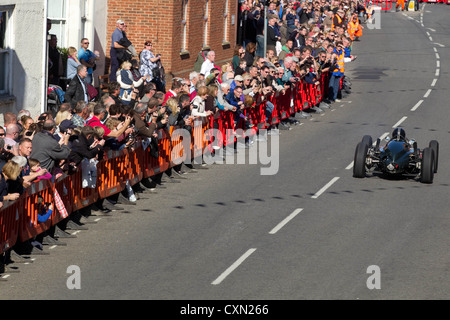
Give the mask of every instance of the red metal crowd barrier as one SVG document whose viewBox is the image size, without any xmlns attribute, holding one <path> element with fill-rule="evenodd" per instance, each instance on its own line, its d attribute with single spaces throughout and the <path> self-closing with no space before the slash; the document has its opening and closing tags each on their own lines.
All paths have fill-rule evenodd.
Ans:
<svg viewBox="0 0 450 320">
<path fill-rule="evenodd" d="M 323 93 L 328 87 L 328 75 L 322 75 L 319 86 L 310 85 L 302 82 L 284 93 L 279 93 L 269 98 L 274 106 L 272 115 L 266 118 L 267 101 L 258 96 L 254 96 L 254 106 L 245 108 L 243 112 L 247 119 L 248 128 L 242 118 L 235 123 L 234 114 L 230 111 L 220 111 L 220 117 L 215 119 L 211 117 L 202 122 L 192 124 L 192 138 L 190 144 L 184 143 L 176 134 L 172 136 L 177 127 L 158 131 L 158 156 L 151 152 L 153 147 L 144 141 L 140 141 L 134 144 L 132 149 L 105 152 L 104 159 L 99 160 L 96 164 L 96 177 L 91 177 L 94 183 L 88 186 L 83 185 L 83 179 L 87 178 L 80 166 L 74 174 L 68 175 L 64 174 L 53 183 L 49 180 L 43 180 L 33 184 L 29 187 L 19 199 L 13 202 L 6 202 L 0 210 L 0 254 L 12 248 L 18 240 L 23 241 L 29 240 L 46 231 L 68 217 L 71 213 L 86 207 L 94 203 L 124 190 L 128 181 L 133 185 L 146 178 L 162 173 L 185 160 L 189 152 L 192 159 L 202 156 L 204 150 L 211 147 L 213 140 L 211 128 L 217 128 L 222 134 L 222 139 L 217 143 L 219 147 L 233 145 L 236 140 L 236 129 L 242 129 L 251 128 L 250 134 L 256 134 L 258 130 L 277 123 L 295 113 L 320 102 Z M 45 203 L 54 203 L 54 211 L 48 220 L 44 222 L 38 222 L 38 200 L 41 196 Z"/>
</svg>

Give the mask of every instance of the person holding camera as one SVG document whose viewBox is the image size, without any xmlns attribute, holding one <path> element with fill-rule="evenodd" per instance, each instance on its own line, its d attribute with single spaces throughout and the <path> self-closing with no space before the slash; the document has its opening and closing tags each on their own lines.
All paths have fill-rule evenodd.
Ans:
<svg viewBox="0 0 450 320">
<path fill-rule="evenodd" d="M 42 167 L 51 173 L 57 163 L 61 160 L 66 160 L 70 153 L 69 141 L 70 135 L 66 131 L 57 142 L 54 136 L 56 129 L 56 123 L 52 120 L 46 120 L 43 125 L 43 130 L 35 135 L 33 139 L 33 148 L 30 156 L 40 162 Z"/>
<path fill-rule="evenodd" d="M 72 148 L 70 154 L 68 158 L 69 162 L 73 163 L 78 167 L 84 158 L 90 159 L 95 158 L 98 154 L 102 152 L 105 141 L 103 138 L 98 141 L 94 139 L 95 133 L 94 128 L 90 126 L 86 126 L 81 129 L 81 134 L 74 140 L 72 144 Z"/>
</svg>

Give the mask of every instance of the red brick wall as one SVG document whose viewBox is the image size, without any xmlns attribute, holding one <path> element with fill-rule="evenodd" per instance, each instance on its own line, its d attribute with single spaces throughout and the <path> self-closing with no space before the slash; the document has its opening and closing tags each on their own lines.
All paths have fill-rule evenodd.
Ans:
<svg viewBox="0 0 450 320">
<path fill-rule="evenodd" d="M 127 36 L 134 45 L 138 53 L 142 51 L 145 40 L 152 40 L 154 53 L 161 53 L 163 65 L 166 71 L 167 79 L 170 83 L 171 76 L 186 77 L 193 68 L 198 54 L 202 49 L 204 29 L 204 22 L 203 18 L 206 0 L 188 0 L 187 21 L 187 50 L 190 55 L 180 55 L 182 44 L 182 0 L 128 0 L 124 1 L 108 0 L 108 13 L 107 36 L 108 48 L 110 47 L 111 35 L 116 27 L 115 22 L 119 19 L 124 20 L 128 25 Z M 237 12 L 238 0 L 228 0 L 228 46 L 223 46 L 224 22 L 224 9 L 226 0 L 209 0 L 208 21 L 208 38 L 207 45 L 216 52 L 216 61 L 220 67 L 224 62 L 232 59 L 234 47 L 236 42 Z M 231 25 L 231 15 L 235 15 L 235 24 Z M 109 56 L 109 49 L 107 55 Z"/>
</svg>

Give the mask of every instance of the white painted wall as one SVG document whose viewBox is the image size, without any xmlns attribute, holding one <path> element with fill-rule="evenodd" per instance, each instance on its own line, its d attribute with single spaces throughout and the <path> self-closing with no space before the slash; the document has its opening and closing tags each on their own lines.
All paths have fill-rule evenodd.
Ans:
<svg viewBox="0 0 450 320">
<path fill-rule="evenodd" d="M 46 6 L 47 0 L 0 0 L 0 8 L 13 6 L 12 25 L 12 47 L 13 52 L 12 63 L 12 89 L 11 94 L 14 99 L 0 99 L 0 113 L 11 111 L 16 113 L 23 108 L 31 111 L 33 118 L 44 111 L 46 107 L 46 90 L 45 66 L 46 60 L 45 56 L 46 22 Z M 66 43 L 58 43 L 58 46 L 73 46 L 79 50 L 81 38 L 85 37 L 89 39 L 91 51 L 98 50 L 101 58 L 97 64 L 97 68 L 94 74 L 95 84 L 97 84 L 97 77 L 105 73 L 105 55 L 107 51 L 107 0 L 87 0 L 88 9 L 84 36 L 81 30 L 81 17 L 80 4 L 81 0 L 60 0 L 67 1 L 68 6 L 67 15 L 67 24 Z M 0 117 L 0 122 L 3 126 L 3 117 Z"/>
<path fill-rule="evenodd" d="M 42 60 L 44 55 L 43 48 L 45 21 L 44 4 L 44 0 L 0 0 L 0 6 L 13 6 L 12 23 L 11 25 L 13 34 L 11 43 L 12 55 L 11 95 L 16 99 L 8 103 L 0 105 L 0 113 L 9 111 L 16 112 L 22 109 L 27 109 L 31 111 L 34 116 L 41 112 L 41 103 L 43 95 L 42 91 L 44 78 L 42 75 Z M 0 121 L 3 125 L 3 116 Z"/>
</svg>

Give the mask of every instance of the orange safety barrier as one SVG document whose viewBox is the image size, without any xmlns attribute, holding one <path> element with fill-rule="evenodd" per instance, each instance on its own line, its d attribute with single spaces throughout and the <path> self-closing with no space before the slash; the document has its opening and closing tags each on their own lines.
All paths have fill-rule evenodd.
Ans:
<svg viewBox="0 0 450 320">
<path fill-rule="evenodd" d="M 106 155 L 106 159 L 101 159 L 97 165 L 97 180 L 96 189 L 98 196 L 102 199 L 116 194 L 124 189 L 128 178 L 128 164 L 126 161 L 127 156 L 126 151 L 110 150 Z M 90 198 L 89 202 L 95 201 L 99 199 Z M 90 190 L 86 190 L 86 192 L 90 192 Z M 91 188 L 84 188 L 92 190 Z"/>
<path fill-rule="evenodd" d="M 73 212 L 93 204 L 99 199 L 106 198 L 125 189 L 127 180 L 133 185 L 146 178 L 162 173 L 185 160 L 188 151 L 195 157 L 201 156 L 206 147 L 210 147 L 213 140 L 210 129 L 217 128 L 221 131 L 223 141 L 219 141 L 218 146 L 228 146 L 234 144 L 236 137 L 234 136 L 237 128 L 245 129 L 245 122 L 241 119 L 235 124 L 233 112 L 220 110 L 220 117 L 216 119 L 208 118 L 199 125 L 192 125 L 191 142 L 189 146 L 190 150 L 182 150 L 181 145 L 182 141 L 175 138 L 172 142 L 172 133 L 179 127 L 172 127 L 168 130 L 158 130 L 158 157 L 152 157 L 151 146 L 144 148 L 144 144 L 140 141 L 135 144 L 133 150 L 110 151 L 105 153 L 105 157 L 97 163 L 97 175 L 95 187 L 83 187 L 83 173 L 80 167 L 73 175 L 64 175 L 53 183 L 49 180 L 43 180 L 33 184 L 24 193 L 18 200 L 9 203 L 5 201 L 4 207 L 0 209 L 0 249 L 2 253 L 10 249 L 16 244 L 17 240 L 24 241 L 31 239 L 44 232 L 64 219 Z M 291 89 L 286 90 L 285 94 L 278 93 L 269 98 L 275 107 L 271 117 L 266 120 L 265 112 L 267 101 L 259 99 L 258 94 L 254 98 L 254 106 L 243 110 L 252 128 L 251 134 L 256 134 L 258 129 L 265 128 L 269 125 L 275 124 L 297 112 L 319 103 L 328 91 L 329 73 L 321 74 L 319 86 L 311 85 L 301 81 Z M 42 197 L 45 202 L 50 202 L 54 204 L 54 211 L 49 219 L 41 224 L 37 220 L 37 197 Z M 64 205 L 61 212 L 55 204 L 55 196 L 57 192 L 61 201 L 57 202 Z"/>
<path fill-rule="evenodd" d="M 24 213 L 20 222 L 19 235 L 21 242 L 31 239 L 44 232 L 50 229 L 53 225 L 60 221 L 57 217 L 58 214 L 56 208 L 52 213 L 48 220 L 44 222 L 38 222 L 38 197 L 42 197 L 45 204 L 46 203 L 52 203 L 55 207 L 54 198 L 54 186 L 50 180 L 42 180 L 33 184 L 29 187 L 27 189 L 24 196 L 22 195 L 24 203 Z"/>
<path fill-rule="evenodd" d="M 24 202 L 24 197 L 20 197 L 20 198 L 13 202 L 9 201 L 5 201 L 3 206 L 0 210 L 0 224 L 1 228 L 0 239 L 0 254 L 4 253 L 13 247 L 16 243 L 18 238 L 19 230 L 19 219 L 23 216 Z"/>
<path fill-rule="evenodd" d="M 131 186 L 135 185 L 137 183 L 143 179 L 143 170 L 142 172 L 143 161 L 142 156 L 143 158 L 142 150 L 143 152 L 142 144 L 137 142 L 133 145 L 134 149 L 133 151 L 128 149 L 124 150 L 125 154 L 125 158 L 124 160 L 127 165 L 127 172 L 128 176 L 127 178 Z"/>
<path fill-rule="evenodd" d="M 144 152 L 143 163 L 143 177 L 147 178 L 163 172 L 169 169 L 171 160 L 171 143 L 169 133 L 165 130 L 158 130 L 158 148 L 159 154 L 158 158 L 153 157 L 150 152 L 151 146 L 147 147 L 146 151 Z"/>
<path fill-rule="evenodd" d="M 98 200 L 98 193 L 96 188 L 83 188 L 82 181 L 83 177 L 82 176 L 82 172 L 81 168 L 78 168 L 75 174 L 71 175 L 72 184 L 71 193 L 72 191 L 73 208 L 72 206 L 73 211 L 79 210 L 88 206 L 94 203 Z M 113 174 L 111 173 L 107 175 L 113 179 L 114 179 Z M 99 175 L 97 169 L 97 182 L 98 184 Z"/>
<path fill-rule="evenodd" d="M 375 6 L 380 7 L 382 11 L 387 11 L 391 10 L 392 6 L 392 2 L 398 2 L 395 0 L 374 0 L 370 1 L 366 0 L 365 3 L 365 4 L 367 8 L 371 1 L 372 3 L 372 5 Z"/>
</svg>

